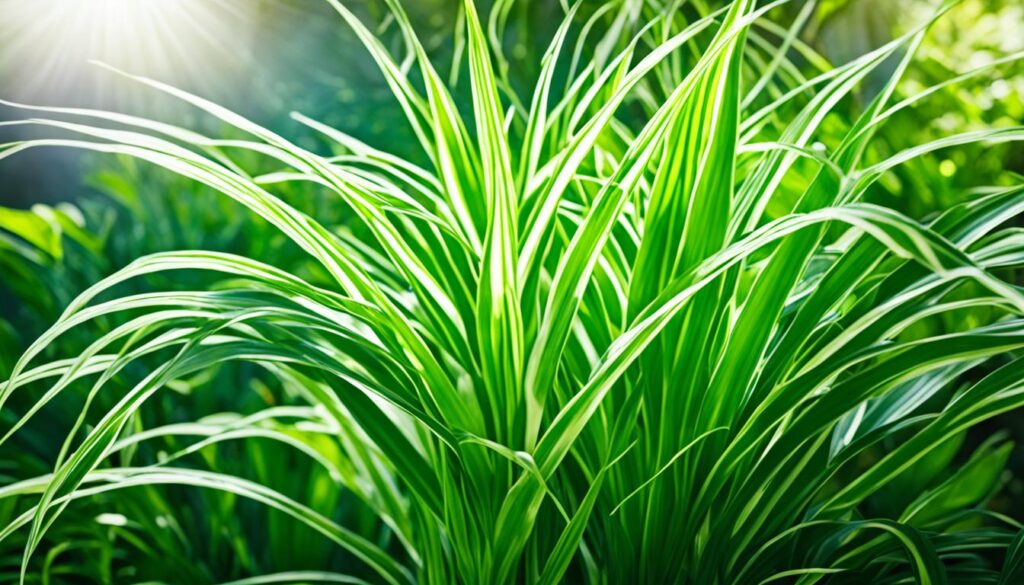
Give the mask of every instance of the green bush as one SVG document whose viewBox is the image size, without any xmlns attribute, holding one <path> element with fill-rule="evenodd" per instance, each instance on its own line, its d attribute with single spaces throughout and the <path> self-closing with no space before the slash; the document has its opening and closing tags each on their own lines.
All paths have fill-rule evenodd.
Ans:
<svg viewBox="0 0 1024 585">
<path fill-rule="evenodd" d="M 0 489 L 0 567 L 6 579 L 201 582 L 270 572 L 235 583 L 305 582 L 870 583 L 1015 583 L 1024 570 L 1021 522 L 987 508 L 1013 445 L 999 434 L 962 456 L 966 430 L 1024 404 L 1024 293 L 1011 277 L 1024 260 L 1024 237 L 1010 223 L 1024 212 L 1024 185 L 1008 172 L 920 222 L 869 199 L 894 172 L 941 149 L 1019 142 L 1024 127 L 988 127 L 922 141 L 892 154 L 872 147 L 878 129 L 943 87 L 993 73 L 1020 56 L 993 61 L 906 96 L 899 86 L 931 24 L 950 8 L 947 4 L 902 36 L 835 68 L 797 38 L 810 9 L 779 26 L 777 5 L 738 0 L 717 11 L 678 2 L 613 2 L 568 8 L 528 94 L 516 89 L 501 31 L 512 2 L 498 0 L 484 24 L 466 0 L 453 69 L 468 68 L 469 94 L 461 97 L 432 64 L 397 0 L 388 0 L 406 54 L 396 57 L 348 7 L 329 0 L 377 61 L 423 152 L 422 160 L 402 159 L 297 113 L 294 118 L 321 134 L 331 153 L 319 155 L 211 102 L 150 79 L 122 74 L 193 105 L 231 128 L 221 140 L 163 123 L 105 111 L 18 106 L 47 113 L 24 123 L 53 128 L 58 136 L 0 145 L 0 160 L 32 147 L 60 146 L 121 155 L 154 164 L 238 202 L 275 229 L 316 263 L 256 246 L 241 253 L 193 250 L 147 253 L 83 291 L 17 361 L 0 389 L 1 445 L 12 479 Z M 862 108 L 849 95 L 884 64 L 892 70 Z M 4 239 L 22 260 L 54 242 Z M 303 193 L 328 193 L 319 205 L 296 208 Z M 60 446 L 42 447 L 46 433 L 67 437 Z M 35 234 L 12 220 L 2 225 L 16 235 Z M 234 392 L 261 397 L 241 408 Z M 186 290 L 173 281 L 196 272 Z"/>
</svg>

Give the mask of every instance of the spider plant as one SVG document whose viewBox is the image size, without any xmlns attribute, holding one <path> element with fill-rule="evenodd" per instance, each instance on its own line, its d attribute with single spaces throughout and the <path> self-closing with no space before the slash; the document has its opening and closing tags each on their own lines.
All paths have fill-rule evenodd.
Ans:
<svg viewBox="0 0 1024 585">
<path fill-rule="evenodd" d="M 807 3 L 788 24 L 774 22 L 782 1 L 737 0 L 717 10 L 678 2 L 609 1 L 592 10 L 568 5 L 530 92 L 515 89 L 501 36 L 511 1 L 497 1 L 486 19 L 466 0 L 453 70 L 468 69 L 468 107 L 433 63 L 398 0 L 387 0 L 402 46 L 395 53 L 343 2 L 328 0 L 376 60 L 423 153 L 422 161 L 402 159 L 298 113 L 292 117 L 321 134 L 331 153 L 318 154 L 198 96 L 147 78 L 117 73 L 191 104 L 234 129 L 226 139 L 115 112 L 8 104 L 46 114 L 22 122 L 52 128 L 57 136 L 2 145 L 0 159 L 35 147 L 60 146 L 135 157 L 214 189 L 258 214 L 317 262 L 329 279 L 322 283 L 254 257 L 194 249 L 145 255 L 84 291 L 18 360 L 0 391 L 0 409 L 34 391 L 0 438 L 1 449 L 74 386 L 84 389 L 84 403 L 47 473 L 0 487 L 10 512 L 0 540 L 24 536 L 18 572 L 24 582 L 61 546 L 48 536 L 87 500 L 115 492 L 186 486 L 221 491 L 268 506 L 346 550 L 343 571 L 269 574 L 241 582 L 606 583 L 817 583 L 1013 583 L 1024 569 L 1021 523 L 986 509 L 1012 445 L 998 435 L 958 459 L 966 430 L 1024 404 L 1024 294 L 1011 278 L 1024 259 L 1024 237 L 1007 224 L 1024 212 L 1024 186 L 1011 177 L 975 189 L 940 214 L 918 220 L 868 201 L 890 170 L 943 148 L 1020 141 L 1024 127 L 993 128 L 953 134 L 891 154 L 873 145 L 886 121 L 946 86 L 997 72 L 1021 56 L 1009 55 L 910 95 L 899 88 L 930 25 L 950 8 L 949 2 L 907 33 L 848 63 L 832 67 L 798 39 L 814 3 Z M 250 363 L 309 407 L 260 411 L 246 417 L 148 427 L 144 407 L 188 379 L 197 391 L 224 391 L 202 375 L 227 363 Z M 348 230 L 337 232 L 275 195 L 294 182 L 317 185 L 347 217 Z M 336 515 L 337 498 L 279 488 L 282 479 L 323 478 L 323 470 L 374 519 L 348 522 Z M 125 291 L 137 279 L 189 271 L 220 278 L 194 290 Z M 117 322 L 59 360 L 39 359 L 72 330 L 89 329 L 98 318 Z M 850 94 L 884 63 L 896 64 L 882 89 L 861 108 Z M 272 454 L 287 447 L 310 459 L 320 471 L 285 466 Z M 240 440 L 248 446 L 240 463 L 221 461 L 215 453 Z M 163 530 L 142 506 L 127 520 Z M 150 456 L 140 447 L 163 440 L 180 448 Z"/>
<path fill-rule="evenodd" d="M 30 210 L 0 208 L 0 271 L 9 276 L 0 283 L 6 322 L 0 320 L 0 377 L 5 378 L 22 350 L 60 315 L 60 310 L 96 280 L 129 263 L 140 254 L 190 246 L 258 256 L 319 282 L 320 272 L 273 227 L 203 185 L 127 159 L 102 164 L 88 179 L 97 191 L 73 205 L 37 206 Z M 259 508 L 236 510 L 230 495 L 215 492 L 187 493 L 151 489 L 92 499 L 48 534 L 53 543 L 33 580 L 58 583 L 68 573 L 102 582 L 159 578 L 173 582 L 204 583 L 267 571 L 266 567 L 330 567 L 334 549 L 304 526 L 280 521 Z M 187 432 L 185 439 L 250 423 L 245 414 L 256 413 L 260 431 L 230 444 L 229 449 L 243 449 L 258 478 L 297 497 L 313 499 L 323 506 L 344 493 L 326 468 L 298 452 L 266 443 L 266 439 L 294 431 L 309 414 L 308 403 L 293 399 L 274 385 L 274 380 L 254 368 L 225 367 L 175 382 L 169 395 L 148 405 L 143 415 L 148 428 L 191 422 L 202 423 L 176 427 Z M 47 472 L 60 444 L 46 426 L 73 425 L 86 394 L 73 386 L 71 392 L 45 410 L 46 425 L 27 425 L 9 440 L 0 470 L 5 483 Z M 61 358 L 119 323 L 116 318 L 96 320 L 90 327 L 66 334 L 46 349 L 45 357 Z M 11 538 L 0 544 L 0 581 L 16 580 L 24 542 Z M 108 383 L 108 391 L 94 398 L 93 409 L 113 407 L 127 380 L 146 373 L 145 364 L 137 363 Z M 171 279 L 143 278 L 128 290 L 139 292 L 162 285 L 185 289 L 209 284 L 199 274 L 177 275 Z M 312 193 L 310 186 L 298 183 L 278 192 L 300 208 L 313 211 L 322 203 L 322 194 Z M 0 415 L 4 429 L 34 405 L 32 393 L 18 393 Z M 154 445 L 168 453 L 183 448 L 171 435 L 136 447 L 132 457 L 160 456 L 147 450 Z M 360 516 L 371 518 L 350 498 L 337 504 L 337 517 L 358 523 Z M 281 482 L 272 471 L 278 465 L 299 466 L 303 481 Z M 255 522 L 272 522 L 274 537 L 262 542 L 246 531 Z M 192 450 L 223 472 L 234 454 L 222 450 L 220 457 L 208 458 L 209 450 Z M 154 510 L 142 522 L 128 521 L 138 509 Z M 333 447 L 317 432 L 312 441 L 328 453 Z M 187 413 L 217 413 L 195 422 Z M 336 213 L 320 212 L 320 220 L 331 223 Z M 297 412 L 307 415 L 296 419 L 281 415 Z M 232 392 L 216 392 L 216 388 L 234 388 Z M 201 384 L 206 391 L 193 392 Z"/>
</svg>

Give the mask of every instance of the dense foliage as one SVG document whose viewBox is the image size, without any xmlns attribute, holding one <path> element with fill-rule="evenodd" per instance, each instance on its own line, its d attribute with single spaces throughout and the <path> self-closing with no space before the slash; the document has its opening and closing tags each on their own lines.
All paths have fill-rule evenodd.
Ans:
<svg viewBox="0 0 1024 585">
<path fill-rule="evenodd" d="M 48 128 L 52 135 L 0 145 L 0 160 L 37 147 L 58 146 L 116 155 L 120 162 L 95 180 L 118 200 L 120 213 L 91 208 L 91 232 L 72 207 L 0 214 L 0 262 L 9 290 L 48 329 L 32 342 L 15 330 L 0 332 L 6 354 L 0 405 L 0 580 L 30 582 L 309 583 L 763 583 L 1014 583 L 1024 579 L 1022 520 L 992 509 L 1013 444 L 999 433 L 967 450 L 969 430 L 1024 403 L 1024 291 L 1016 280 L 1024 258 L 1024 183 L 999 167 L 974 174 L 984 180 L 931 197 L 929 173 L 943 172 L 935 154 L 983 149 L 990 162 L 1024 138 L 1024 126 L 985 125 L 932 137 L 918 128 L 882 142 L 877 135 L 954 88 L 1005 75 L 1022 54 L 1003 55 L 922 85 L 918 48 L 954 3 L 939 5 L 897 38 L 833 66 L 799 37 L 815 6 L 738 0 L 716 9 L 699 2 L 625 0 L 568 6 L 531 83 L 523 84 L 505 32 L 515 2 L 499 0 L 485 12 L 465 0 L 448 72 L 433 62 L 398 0 L 387 0 L 392 27 L 371 25 L 339 0 L 327 0 L 369 50 L 407 121 L 418 155 L 401 157 L 296 112 L 293 119 L 319 134 L 324 150 L 305 147 L 205 99 L 148 78 L 114 72 L 189 104 L 226 126 L 223 137 L 110 111 L 8 104 L 40 115 L 14 123 Z M 152 243 L 158 225 L 179 249 Z M 897 198 L 917 198 L 899 212 Z"/>
</svg>

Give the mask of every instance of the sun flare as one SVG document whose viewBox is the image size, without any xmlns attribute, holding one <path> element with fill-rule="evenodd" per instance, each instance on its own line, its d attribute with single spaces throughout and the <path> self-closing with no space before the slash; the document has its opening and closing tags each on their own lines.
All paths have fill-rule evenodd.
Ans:
<svg viewBox="0 0 1024 585">
<path fill-rule="evenodd" d="M 0 0 L 0 66 L 14 82 L 20 97 L 43 99 L 100 91 L 88 81 L 97 74 L 87 65 L 90 60 L 102 61 L 130 71 L 150 75 L 170 82 L 208 86 L 223 77 L 223 70 L 239 66 L 245 59 L 259 2 L 241 2 L 237 0 L 48 0 L 44 1 Z"/>
</svg>

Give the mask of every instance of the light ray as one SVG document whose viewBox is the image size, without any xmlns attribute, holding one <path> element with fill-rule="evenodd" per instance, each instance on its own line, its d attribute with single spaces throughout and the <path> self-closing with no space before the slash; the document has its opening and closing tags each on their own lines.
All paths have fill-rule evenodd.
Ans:
<svg viewBox="0 0 1024 585">
<path fill-rule="evenodd" d="M 86 63 L 90 60 L 103 61 L 123 69 L 187 87 L 209 90 L 231 83 L 245 67 L 255 41 L 260 10 L 267 6 L 267 0 L 0 0 L 0 71 L 6 81 L 3 90 L 6 97 L 34 101 L 66 101 L 70 97 L 79 102 L 104 103 L 124 101 L 131 92 L 112 91 L 110 85 L 94 81 L 100 75 Z"/>
</svg>

